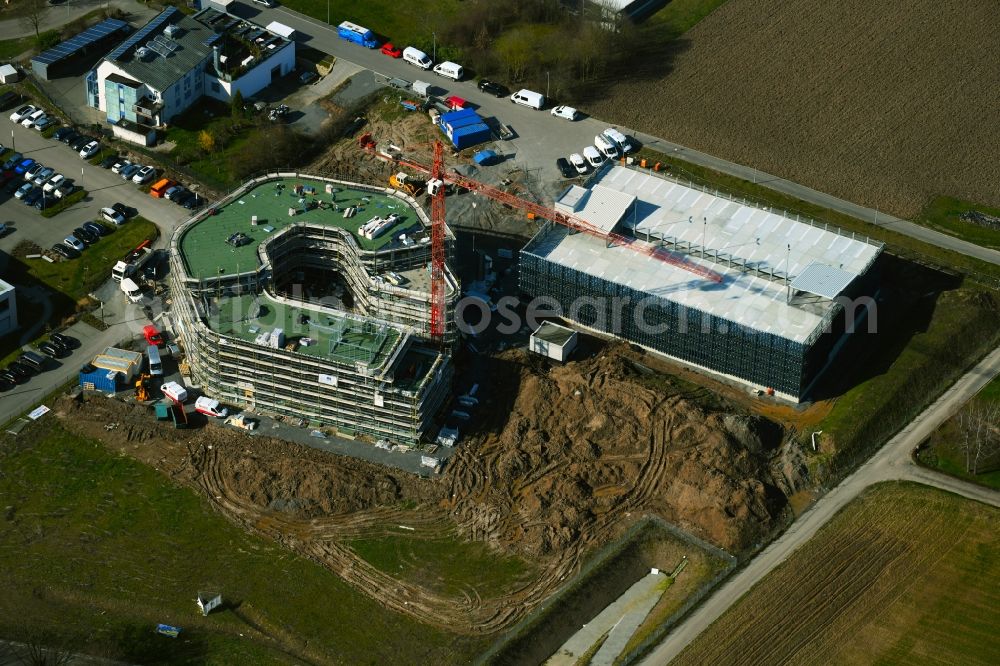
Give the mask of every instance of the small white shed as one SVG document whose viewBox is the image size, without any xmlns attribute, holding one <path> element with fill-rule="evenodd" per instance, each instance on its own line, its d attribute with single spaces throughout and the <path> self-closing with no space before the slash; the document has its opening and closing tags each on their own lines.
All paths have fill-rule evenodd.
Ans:
<svg viewBox="0 0 1000 666">
<path fill-rule="evenodd" d="M 222 595 L 213 593 L 209 594 L 199 592 L 197 598 L 197 604 L 203 615 L 206 616 L 214 609 L 222 604 Z"/>
<path fill-rule="evenodd" d="M 12 65 L 8 63 L 0 66 L 0 84 L 9 84 L 17 82 L 20 77 L 18 70 Z"/>
<path fill-rule="evenodd" d="M 576 331 L 552 322 L 547 321 L 542 323 L 534 333 L 530 336 L 529 347 L 531 351 L 555 360 L 562 362 L 566 361 L 577 345 L 578 335 Z"/>
</svg>

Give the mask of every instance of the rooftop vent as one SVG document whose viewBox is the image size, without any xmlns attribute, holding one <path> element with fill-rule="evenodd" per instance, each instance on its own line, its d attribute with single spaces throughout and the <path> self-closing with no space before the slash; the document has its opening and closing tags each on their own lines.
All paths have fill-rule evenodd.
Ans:
<svg viewBox="0 0 1000 666">
<path fill-rule="evenodd" d="M 149 55 L 150 51 L 147 47 L 143 46 L 136 49 L 135 53 L 136 57 L 141 59 Z"/>
<path fill-rule="evenodd" d="M 168 24 L 164 30 L 164 34 L 168 37 L 172 38 L 179 35 L 181 31 L 180 27 L 174 24 Z"/>
</svg>

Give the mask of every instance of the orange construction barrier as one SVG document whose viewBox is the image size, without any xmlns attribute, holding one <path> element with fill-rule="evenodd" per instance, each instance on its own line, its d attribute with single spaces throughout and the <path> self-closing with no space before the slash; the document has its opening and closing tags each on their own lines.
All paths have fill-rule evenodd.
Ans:
<svg viewBox="0 0 1000 666">
<path fill-rule="evenodd" d="M 640 162 L 640 167 L 642 168 L 646 168 L 647 166 L 647 160 L 644 158 L 642 158 Z"/>
<path fill-rule="evenodd" d="M 657 172 L 660 171 L 661 167 L 661 163 L 659 162 L 658 162 L 654 165 L 653 170 Z"/>
</svg>

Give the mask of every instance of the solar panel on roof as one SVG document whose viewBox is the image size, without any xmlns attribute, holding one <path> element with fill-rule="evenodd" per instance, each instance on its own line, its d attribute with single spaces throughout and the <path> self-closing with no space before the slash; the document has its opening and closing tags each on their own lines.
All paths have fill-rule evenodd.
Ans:
<svg viewBox="0 0 1000 666">
<path fill-rule="evenodd" d="M 110 54 L 109 58 L 113 60 L 119 60 L 131 48 L 147 37 L 154 31 L 159 28 L 172 17 L 181 12 L 175 7 L 168 7 L 156 17 L 137 31 L 120 45 Z"/>
<path fill-rule="evenodd" d="M 203 46 L 211 46 L 218 42 L 222 37 L 223 35 L 216 33 L 214 33 L 203 41 Z"/>
<path fill-rule="evenodd" d="M 84 48 L 128 26 L 127 22 L 117 19 L 107 19 L 31 59 L 42 64 L 50 64 L 64 59 L 78 52 Z"/>
</svg>

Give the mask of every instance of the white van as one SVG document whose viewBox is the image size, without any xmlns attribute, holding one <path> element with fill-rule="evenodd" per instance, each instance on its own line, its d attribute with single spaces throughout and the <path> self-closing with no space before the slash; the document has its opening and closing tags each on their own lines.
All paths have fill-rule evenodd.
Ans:
<svg viewBox="0 0 1000 666">
<path fill-rule="evenodd" d="M 606 158 L 593 146 L 586 146 L 583 150 L 583 156 L 593 168 L 599 168 Z"/>
<path fill-rule="evenodd" d="M 545 105 L 545 95 L 525 89 L 521 89 L 513 94 L 509 99 L 514 103 L 524 105 L 534 109 L 539 110 Z"/>
<path fill-rule="evenodd" d="M 147 353 L 149 369 L 149 374 L 153 376 L 163 376 L 163 368 L 160 356 L 159 349 L 156 345 L 149 345 L 147 348 Z"/>
<path fill-rule="evenodd" d="M 594 144 L 601 154 L 608 158 L 615 159 L 618 155 L 618 150 L 617 145 L 607 137 L 601 134 L 595 136 L 594 140 Z"/>
<path fill-rule="evenodd" d="M 420 68 L 426 70 L 431 69 L 433 62 L 427 55 L 427 54 L 413 47 L 406 47 L 403 52 L 403 59 L 407 62 Z"/>
<path fill-rule="evenodd" d="M 142 300 L 142 291 L 132 278 L 125 278 L 121 280 L 120 285 L 121 290 L 126 296 L 131 303 L 140 303 Z"/>
<path fill-rule="evenodd" d="M 461 65 L 450 61 L 446 61 L 434 66 L 433 71 L 438 75 L 458 81 L 462 79 L 464 71 Z"/>
<path fill-rule="evenodd" d="M 629 139 L 621 132 L 614 128 L 607 128 L 602 134 L 616 144 L 622 152 L 623 154 L 627 154 L 633 150 L 633 147 Z"/>
</svg>

